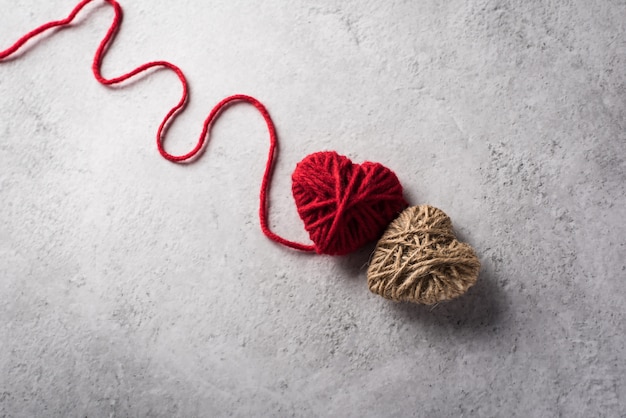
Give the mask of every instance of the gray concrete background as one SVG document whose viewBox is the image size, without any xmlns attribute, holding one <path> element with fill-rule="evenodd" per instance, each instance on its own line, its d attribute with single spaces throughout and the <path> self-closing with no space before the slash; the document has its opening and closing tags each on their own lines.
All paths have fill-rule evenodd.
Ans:
<svg viewBox="0 0 626 418">
<path fill-rule="evenodd" d="M 267 105 L 278 127 L 281 148 L 271 194 L 271 222 L 277 232 L 290 239 L 308 241 L 290 194 L 290 175 L 297 162 L 310 152 L 333 149 L 354 159 L 379 161 L 397 172 L 410 202 L 437 205 L 450 215 L 459 235 L 475 247 L 484 265 L 478 283 L 464 298 L 432 308 L 392 303 L 368 292 L 364 267 L 372 247 L 343 258 L 305 255 L 275 245 L 261 234 L 257 217 L 258 192 L 268 143 L 261 117 L 246 104 L 229 109 L 215 126 L 207 153 L 193 165 L 174 165 L 159 157 L 152 139 L 160 119 L 179 97 L 180 87 L 174 76 L 164 71 L 113 90 L 98 85 L 90 73 L 91 57 L 111 20 L 112 10 L 98 2 L 83 12 L 75 26 L 35 42 L 19 59 L 0 64 L 0 416 L 104 417 L 111 416 L 381 416 L 626 417 L 625 281 L 626 277 L 626 1 L 598 1 L 266 1 L 218 0 L 213 2 L 125 0 L 125 23 L 104 64 L 104 74 L 113 76 L 151 59 L 169 59 L 186 71 L 193 93 L 189 108 L 172 128 L 166 148 L 175 153 L 190 149 L 211 106 L 234 92 L 254 95 Z M 74 0 L 2 2 L 0 41 L 2 49 L 37 24 L 67 15 Z"/>
</svg>

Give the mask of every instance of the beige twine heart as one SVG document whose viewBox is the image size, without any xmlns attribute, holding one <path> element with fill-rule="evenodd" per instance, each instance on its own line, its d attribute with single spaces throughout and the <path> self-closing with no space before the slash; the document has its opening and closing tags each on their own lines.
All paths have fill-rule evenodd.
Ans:
<svg viewBox="0 0 626 418">
<path fill-rule="evenodd" d="M 452 229 L 450 218 L 441 210 L 427 205 L 408 207 L 391 223 L 377 245 L 368 269 L 368 286 L 372 292 L 394 301 L 407 301 L 429 305 L 455 298 L 463 294 L 476 282 L 480 267 L 480 263 L 472 247 L 457 240 Z"/>
</svg>

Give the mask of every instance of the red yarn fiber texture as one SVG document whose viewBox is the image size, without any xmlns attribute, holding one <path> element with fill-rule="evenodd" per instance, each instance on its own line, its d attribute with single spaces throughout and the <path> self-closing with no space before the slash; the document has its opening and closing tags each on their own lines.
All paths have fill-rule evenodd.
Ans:
<svg viewBox="0 0 626 418">
<path fill-rule="evenodd" d="M 292 190 L 299 214 L 303 221 L 317 252 L 321 254 L 342 255 L 349 253 L 380 237 L 388 225 L 407 205 L 403 196 L 402 187 L 395 173 L 379 163 L 367 162 L 360 164 L 354 164 L 346 157 L 332 151 L 325 151 L 312 154 L 304 158 L 297 166 L 292 176 Z"/>
</svg>

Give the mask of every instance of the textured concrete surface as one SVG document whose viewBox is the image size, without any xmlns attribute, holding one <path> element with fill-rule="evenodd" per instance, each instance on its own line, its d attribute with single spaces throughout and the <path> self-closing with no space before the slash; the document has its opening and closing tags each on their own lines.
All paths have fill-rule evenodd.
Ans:
<svg viewBox="0 0 626 418">
<path fill-rule="evenodd" d="M 307 238 L 290 195 L 290 173 L 297 162 L 310 152 L 332 148 L 358 161 L 377 160 L 396 171 L 411 202 L 437 205 L 450 215 L 460 236 L 476 248 L 484 265 L 477 285 L 462 299 L 432 308 L 390 303 L 367 291 L 364 268 L 371 247 L 345 258 L 310 256 L 274 245 L 261 234 L 257 217 L 258 193 L 268 142 L 261 118 L 249 105 L 230 108 L 215 126 L 207 153 L 193 165 L 180 166 L 162 160 L 152 140 L 161 117 L 178 98 L 181 90 L 174 76 L 163 71 L 113 90 L 98 85 L 90 73 L 90 59 L 113 14 L 98 1 L 87 9 L 73 28 L 35 42 L 18 58 L 0 66 L 0 417 L 207 416 L 417 416 L 626 417 L 626 225 L 626 4 L 623 0 L 523 1 L 217 1 L 210 2 L 126 0 L 124 25 L 103 67 L 112 76 L 151 59 L 169 59 L 185 69 L 194 92 L 189 108 L 172 128 L 167 147 L 172 153 L 189 150 L 209 109 L 221 98 L 237 92 L 256 96 L 268 106 L 277 124 L 282 145 L 271 195 L 271 222 L 278 234 L 305 242 Z M 3 2 L 0 24 L 0 47 L 5 47 L 36 24 L 68 14 L 74 0 Z"/>
</svg>

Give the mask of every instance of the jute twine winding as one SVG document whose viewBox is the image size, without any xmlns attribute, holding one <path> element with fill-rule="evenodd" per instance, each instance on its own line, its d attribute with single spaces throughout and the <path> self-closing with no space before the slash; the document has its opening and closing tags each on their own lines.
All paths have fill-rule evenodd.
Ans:
<svg viewBox="0 0 626 418">
<path fill-rule="evenodd" d="M 480 267 L 480 263 L 472 247 L 457 240 L 453 232 L 450 219 L 442 210 L 426 205 L 408 207 L 391 223 L 377 245 L 368 269 L 368 286 L 372 292 L 396 301 L 407 301 L 430 305 L 455 298 L 463 294 L 476 282 Z"/>
</svg>

